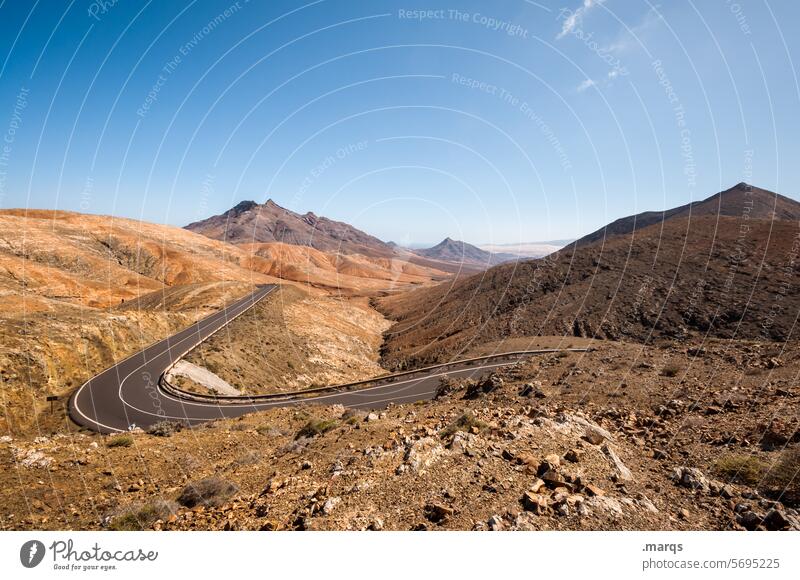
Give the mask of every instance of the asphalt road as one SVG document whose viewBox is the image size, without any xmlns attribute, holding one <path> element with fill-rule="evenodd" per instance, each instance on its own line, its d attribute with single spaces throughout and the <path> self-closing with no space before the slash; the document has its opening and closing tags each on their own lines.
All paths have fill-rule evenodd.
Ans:
<svg viewBox="0 0 800 580">
<path fill-rule="evenodd" d="M 482 375 L 493 369 L 513 364 L 516 360 L 491 361 L 450 366 L 446 368 L 434 369 L 407 377 L 382 380 L 359 390 L 334 392 L 298 399 L 287 398 L 266 401 L 235 403 L 220 403 L 196 401 L 177 397 L 164 391 L 159 384 L 160 377 L 169 367 L 204 340 L 245 312 L 275 289 L 275 285 L 267 285 L 186 329 L 138 352 L 92 378 L 79 388 L 69 400 L 68 408 L 70 417 L 81 426 L 103 433 L 126 431 L 135 427 L 145 428 L 162 420 L 177 420 L 195 424 L 214 419 L 233 417 L 264 409 L 301 403 L 340 404 L 349 407 L 378 409 L 392 403 L 411 402 L 432 397 L 438 387 L 440 376 L 464 378 Z"/>
</svg>

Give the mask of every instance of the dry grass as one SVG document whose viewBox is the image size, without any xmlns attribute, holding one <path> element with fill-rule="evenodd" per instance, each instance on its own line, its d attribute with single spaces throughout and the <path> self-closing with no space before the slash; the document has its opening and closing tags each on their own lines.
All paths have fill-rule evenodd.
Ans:
<svg viewBox="0 0 800 580">
<path fill-rule="evenodd" d="M 764 473 L 766 467 L 762 460 L 752 455 L 734 454 L 723 456 L 718 460 L 714 466 L 714 470 L 719 476 L 724 478 L 729 482 L 734 482 L 743 483 L 749 485 L 755 485 L 760 481 Z"/>
</svg>

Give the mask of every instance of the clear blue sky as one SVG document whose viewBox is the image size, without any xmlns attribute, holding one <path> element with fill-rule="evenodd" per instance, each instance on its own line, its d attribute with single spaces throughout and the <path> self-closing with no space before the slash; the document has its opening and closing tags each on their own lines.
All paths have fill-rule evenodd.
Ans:
<svg viewBox="0 0 800 580">
<path fill-rule="evenodd" d="M 130 217 L 179 226 L 221 211 L 244 199 L 273 200 L 291 209 L 342 219 L 384 239 L 407 243 L 432 242 L 448 236 L 476 243 L 507 243 L 576 237 L 625 214 L 680 205 L 744 181 L 797 198 L 800 188 L 800 94 L 795 66 L 800 65 L 800 3 L 789 0 L 671 1 L 660 4 L 632 0 L 484 1 L 344 0 L 247 2 L 198 0 L 189 2 L 0 0 L 0 207 L 55 208 Z"/>
</svg>

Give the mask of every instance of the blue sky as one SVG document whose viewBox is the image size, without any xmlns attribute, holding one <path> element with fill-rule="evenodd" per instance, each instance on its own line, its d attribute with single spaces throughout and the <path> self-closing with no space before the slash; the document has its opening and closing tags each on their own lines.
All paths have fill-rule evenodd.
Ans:
<svg viewBox="0 0 800 580">
<path fill-rule="evenodd" d="M 178 226 L 223 211 L 242 199 L 273 200 L 286 207 L 347 221 L 384 239 L 407 243 L 435 242 L 447 236 L 477 243 L 507 243 L 577 237 L 625 214 L 683 204 L 744 181 L 797 198 L 799 186 L 800 91 L 797 80 L 799 3 L 787 0 L 683 1 L 586 0 L 474 2 L 344 0 L 247 2 L 198 0 L 191 2 L 5 0 L 0 11 L 0 207 L 55 208 L 130 217 Z"/>
</svg>

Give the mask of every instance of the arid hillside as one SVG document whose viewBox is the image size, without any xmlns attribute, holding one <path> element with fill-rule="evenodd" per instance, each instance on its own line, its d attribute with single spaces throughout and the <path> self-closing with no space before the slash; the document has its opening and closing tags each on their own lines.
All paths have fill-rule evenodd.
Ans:
<svg viewBox="0 0 800 580">
<path fill-rule="evenodd" d="M 0 215 L 0 292 L 3 301 L 24 299 L 26 311 L 47 310 L 54 301 L 91 307 L 107 307 L 165 287 L 227 280 L 254 283 L 276 282 L 276 278 L 249 270 L 239 265 L 248 256 L 235 247 L 177 228 L 126 219 L 55 211 L 31 210 L 1 210 Z"/>
<path fill-rule="evenodd" d="M 774 344 L 712 341 L 701 351 L 666 345 L 656 347 L 596 341 L 593 352 L 539 356 L 477 381 L 443 381 L 437 400 L 397 405 L 373 413 L 312 405 L 272 410 L 186 429 L 165 422 L 145 432 L 107 436 L 79 433 L 42 437 L 0 436 L 0 529 L 225 530 L 767 530 L 800 529 L 796 406 L 800 392 L 796 381 L 800 352 Z"/>
<path fill-rule="evenodd" d="M 389 331 L 383 351 L 384 364 L 393 368 L 442 360 L 466 351 L 480 343 L 518 336 L 563 335 L 647 342 L 652 340 L 715 337 L 772 340 L 796 339 L 795 320 L 800 307 L 800 275 L 796 266 L 800 245 L 800 221 L 788 219 L 760 219 L 746 214 L 738 217 L 703 215 L 696 217 L 675 217 L 629 233 L 588 244 L 573 244 L 544 259 L 502 265 L 463 280 L 380 300 L 379 307 L 398 323 Z M 769 203 L 770 194 L 755 194 L 755 206 Z M 735 203 L 741 193 L 734 188 L 732 195 Z"/>
<path fill-rule="evenodd" d="M 310 247 L 273 242 L 269 243 L 242 244 L 237 246 L 251 258 L 242 263 L 272 276 L 339 293 L 367 295 L 377 292 L 389 292 L 407 289 L 414 286 L 427 285 L 448 278 L 451 274 L 433 267 L 415 264 L 411 261 L 412 257 L 397 253 L 390 256 L 372 257 L 361 254 L 340 254 L 333 252 L 323 252 Z"/>
<path fill-rule="evenodd" d="M 370 307 L 366 299 L 348 299 L 325 295 L 314 295 L 293 286 L 284 286 L 191 352 L 184 360 L 200 368 L 209 371 L 224 381 L 240 394 L 255 394 L 292 391 L 305 388 L 337 384 L 363 379 L 385 373 L 378 363 L 382 334 L 391 323 Z M 179 375 L 172 383 L 180 387 L 199 392 L 215 392 L 202 381 Z"/>
<path fill-rule="evenodd" d="M 329 255 L 312 249 L 276 244 L 240 247 L 177 228 L 118 218 L 53 211 L 2 210 L 0 216 L 0 374 L 4 404 L 0 430 L 52 430 L 66 427 L 63 413 L 51 414 L 45 397 L 55 395 L 65 399 L 71 391 L 93 375 L 127 355 L 190 324 L 252 290 L 255 284 L 272 283 L 294 285 L 305 298 L 290 306 L 299 334 L 321 316 L 331 316 L 335 337 L 342 344 L 359 338 L 340 336 L 345 331 L 334 328 L 337 318 L 356 320 L 351 313 L 361 313 L 374 324 L 365 326 L 364 349 L 354 349 L 349 359 L 323 354 L 312 372 L 308 372 L 310 362 L 296 358 L 296 369 L 285 368 L 279 380 L 297 386 L 328 378 L 357 379 L 375 374 L 378 348 L 385 321 L 362 300 L 354 305 L 328 296 L 370 295 L 443 279 L 447 274 L 404 262 Z M 285 328 L 270 328 L 270 336 L 292 335 L 304 357 L 322 353 L 328 337 L 305 334 L 303 339 Z M 265 357 L 247 362 L 265 374 L 277 360 L 266 355 L 264 344 L 252 355 Z M 236 372 L 235 359 L 226 372 Z"/>
<path fill-rule="evenodd" d="M 663 211 L 650 211 L 618 219 L 602 228 L 583 237 L 577 243 L 588 244 L 613 236 L 630 234 L 635 231 L 674 218 L 692 218 L 713 216 L 752 219 L 800 221 L 800 203 L 782 195 L 741 182 L 729 189 L 710 196 L 706 199 Z"/>
</svg>

